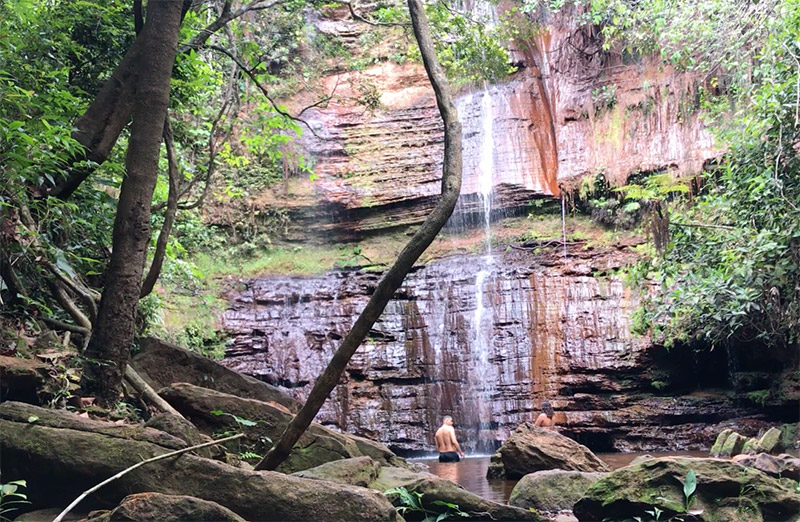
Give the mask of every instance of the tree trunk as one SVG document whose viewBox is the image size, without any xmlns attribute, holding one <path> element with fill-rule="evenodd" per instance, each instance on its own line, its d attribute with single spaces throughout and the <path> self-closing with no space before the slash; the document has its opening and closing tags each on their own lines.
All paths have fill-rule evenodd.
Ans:
<svg viewBox="0 0 800 522">
<path fill-rule="evenodd" d="M 113 232 L 113 249 L 96 323 L 87 351 L 82 384 L 84 393 L 95 394 L 101 404 L 113 404 L 117 399 L 134 334 L 135 314 L 141 288 L 146 252 L 150 237 L 150 209 L 158 171 L 158 160 L 163 129 L 169 101 L 170 78 L 175 58 L 181 15 L 182 3 L 171 0 L 151 0 L 148 4 L 148 15 L 142 32 L 136 42 L 140 49 L 134 62 L 128 65 L 130 73 L 138 76 L 138 87 L 134 97 L 133 120 L 126 159 L 126 175 L 122 183 Z"/>
<path fill-rule="evenodd" d="M 413 27 L 426 70 L 436 95 L 438 107 L 444 122 L 445 132 L 445 143 L 442 184 L 442 196 L 436 206 L 381 280 L 366 306 L 336 352 L 323 373 L 316 382 L 306 403 L 287 427 L 280 440 L 257 466 L 256 470 L 274 470 L 287 458 L 292 448 L 310 424 L 339 380 L 351 358 L 402 282 L 414 263 L 431 243 L 452 213 L 460 193 L 462 166 L 461 126 L 446 77 L 437 60 L 428 23 L 421 0 L 408 0 Z"/>
</svg>

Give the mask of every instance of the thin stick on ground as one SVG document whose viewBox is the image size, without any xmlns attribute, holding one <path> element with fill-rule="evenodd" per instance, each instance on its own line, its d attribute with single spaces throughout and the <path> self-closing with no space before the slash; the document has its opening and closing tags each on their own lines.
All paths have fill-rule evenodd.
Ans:
<svg viewBox="0 0 800 522">
<path fill-rule="evenodd" d="M 61 522 L 64 517 L 80 502 L 89 495 L 95 492 L 105 485 L 146 464 L 183 454 L 198 449 L 231 441 L 243 437 L 243 433 L 204 443 L 150 458 L 142 461 L 121 471 L 115 475 L 91 488 L 85 491 L 60 513 L 52 522 Z"/>
</svg>

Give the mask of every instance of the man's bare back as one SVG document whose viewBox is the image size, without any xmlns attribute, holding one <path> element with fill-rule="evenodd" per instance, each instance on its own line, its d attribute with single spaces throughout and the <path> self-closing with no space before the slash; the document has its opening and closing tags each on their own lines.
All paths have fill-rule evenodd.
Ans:
<svg viewBox="0 0 800 522">
<path fill-rule="evenodd" d="M 443 425 L 435 432 L 435 441 L 437 450 L 440 455 L 439 460 L 443 462 L 457 462 L 460 457 L 465 457 L 457 440 L 453 426 L 453 422 L 451 417 L 448 416 L 444 418 Z"/>
</svg>

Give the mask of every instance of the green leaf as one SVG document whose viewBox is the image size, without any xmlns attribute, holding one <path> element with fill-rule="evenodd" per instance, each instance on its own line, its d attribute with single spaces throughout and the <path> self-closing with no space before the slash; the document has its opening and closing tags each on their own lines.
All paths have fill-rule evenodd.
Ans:
<svg viewBox="0 0 800 522">
<path fill-rule="evenodd" d="M 27 422 L 30 423 L 34 423 L 38 421 L 39 419 L 39 417 L 34 415 L 32 415 L 28 417 Z"/>
<path fill-rule="evenodd" d="M 697 483 L 697 478 L 694 470 L 690 469 L 687 474 L 684 483 L 683 491 L 685 497 L 687 501 L 687 507 L 688 509 L 689 500 L 694 493 L 696 489 Z"/>
</svg>

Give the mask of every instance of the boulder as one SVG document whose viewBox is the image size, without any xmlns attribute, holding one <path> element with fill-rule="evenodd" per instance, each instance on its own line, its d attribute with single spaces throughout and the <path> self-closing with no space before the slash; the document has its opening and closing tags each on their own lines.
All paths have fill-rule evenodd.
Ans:
<svg viewBox="0 0 800 522">
<path fill-rule="evenodd" d="M 747 437 L 740 435 L 734 431 L 728 434 L 719 451 L 719 453 L 710 455 L 713 457 L 732 457 L 733 455 L 737 455 L 742 452 L 747 441 Z"/>
<path fill-rule="evenodd" d="M 68 430 L 89 431 L 120 439 L 147 442 L 173 450 L 181 449 L 189 446 L 182 440 L 162 431 L 137 424 L 118 424 L 81 417 L 76 413 L 65 410 L 56 410 L 34 406 L 24 403 L 9 401 L 0 405 L 0 419 L 32 425 L 39 425 Z"/>
<path fill-rule="evenodd" d="M 786 477 L 796 481 L 800 481 L 800 459 L 787 454 L 783 454 L 775 456 L 764 453 L 754 455 L 750 455 L 742 456 L 736 460 L 739 464 L 757 469 L 771 476 L 778 478 Z"/>
<path fill-rule="evenodd" d="M 780 429 L 772 427 L 758 440 L 758 444 L 764 453 L 768 453 L 772 454 L 779 453 L 785 450 L 781 440 L 783 435 Z"/>
<path fill-rule="evenodd" d="M 120 504 L 112 511 L 101 513 L 89 518 L 88 522 L 185 522 L 208 521 L 233 522 L 246 522 L 243 518 L 230 510 L 216 503 L 189 496 L 179 495 L 168 495 L 150 492 L 130 495 L 124 498 Z"/>
<path fill-rule="evenodd" d="M 532 508 L 540 512 L 553 513 L 572 509 L 574 505 L 594 483 L 604 477 L 607 473 L 558 470 L 546 470 L 525 475 L 515 486 L 509 499 L 509 505 L 525 509 Z"/>
<path fill-rule="evenodd" d="M 181 417 L 167 413 L 160 413 L 150 418 L 144 425 L 147 427 L 163 431 L 180 439 L 187 443 L 187 447 L 201 444 L 209 441 L 212 439 L 202 433 L 189 421 Z M 211 458 L 224 459 L 224 450 L 218 446 L 211 446 L 194 450 L 194 453 L 202 457 Z"/>
<path fill-rule="evenodd" d="M 228 430 L 243 430 L 247 440 L 241 444 L 242 448 L 262 455 L 280 438 L 293 415 L 270 403 L 239 397 L 189 384 L 178 383 L 159 391 L 160 395 L 197 426 L 202 431 L 208 434 Z M 298 441 L 288 459 L 277 470 L 290 473 L 315 467 L 330 461 L 363 456 L 358 443 L 351 437 L 313 423 Z M 404 463 L 399 457 L 389 458 L 376 449 L 373 454 L 382 455 L 381 461 Z M 362 440 L 361 447 L 368 447 Z M 248 425 L 242 425 L 242 419 Z M 377 444 L 370 448 L 379 448 Z"/>
<path fill-rule="evenodd" d="M 184 382 L 247 398 L 276 403 L 286 407 L 289 411 L 296 412 L 299 408 L 297 401 L 278 388 L 249 376 L 238 373 L 206 357 L 152 337 L 148 337 L 140 340 L 140 351 L 129 363 L 147 383 L 157 390 L 175 383 Z"/>
<path fill-rule="evenodd" d="M 726 440 L 734 431 L 733 429 L 725 429 L 718 434 L 709 452 L 709 456 L 715 458 L 720 457 L 722 450 Z"/>
<path fill-rule="evenodd" d="M 384 444 L 362 437 L 346 433 L 346 437 L 354 441 L 359 450 L 363 455 L 371 457 L 383 465 L 406 468 L 410 466 L 405 460 L 394 453 Z"/>
<path fill-rule="evenodd" d="M 28 359 L 17 357 L 0 356 L 0 401 L 10 400 L 38 404 L 40 391 L 44 388 L 47 378 L 49 365 Z"/>
<path fill-rule="evenodd" d="M 527 422 L 519 426 L 492 457 L 487 476 L 492 477 L 520 478 L 530 473 L 551 469 L 558 469 L 591 472 L 602 472 L 609 471 L 609 467 L 586 447 L 552 430 L 538 427 L 531 423 Z"/>
<path fill-rule="evenodd" d="M 674 457 L 652 459 L 616 470 L 594 484 L 574 506 L 574 514 L 580 521 L 621 520 L 637 517 L 649 520 L 653 516 L 647 513 L 655 508 L 663 512 L 660 519 L 664 521 L 677 514 L 685 513 L 684 484 L 689 470 L 694 470 L 696 477 L 696 489 L 689 507 L 692 514 L 684 519 L 708 522 L 741 522 L 748 521 L 794 522 L 800 510 L 800 497 L 793 488 L 761 472 L 729 460 Z"/>
<path fill-rule="evenodd" d="M 359 520 L 395 522 L 398 514 L 386 497 L 370 489 L 300 478 L 269 471 L 253 472 L 191 454 L 184 455 L 146 464 L 109 483 L 98 492 L 82 502 L 82 508 L 113 507 L 129 494 L 153 492 L 168 495 L 184 495 L 218 503 L 247 520 L 313 520 L 350 521 L 356 513 Z M 99 426 L 106 423 L 84 420 L 69 412 L 49 410 L 19 403 L 0 403 L 0 431 L 3 435 L 0 450 L 4 480 L 28 479 L 27 493 L 34 509 L 68 504 L 86 489 L 143 460 L 168 452 L 171 448 L 146 440 L 146 436 L 127 438 L 113 433 L 113 426 Z M 153 433 L 186 446 L 184 442 L 157 430 L 140 428 L 145 435 Z M 26 421 L 31 416 L 38 416 L 36 423 Z"/>
<path fill-rule="evenodd" d="M 445 504 L 453 504 L 458 506 L 458 510 L 469 514 L 474 518 L 481 520 L 532 521 L 542 520 L 537 514 L 529 510 L 501 504 L 486 500 L 454 483 L 426 472 L 415 472 L 407 469 L 388 467 L 384 466 L 380 471 L 378 478 L 369 487 L 385 492 L 395 488 L 404 488 L 412 494 L 420 493 L 422 505 L 431 512 L 440 513 L 448 512 L 449 507 Z M 398 507 L 403 505 L 401 496 L 395 493 L 389 493 L 389 498 Z"/>
<path fill-rule="evenodd" d="M 293 473 L 294 476 L 320 480 L 328 480 L 339 483 L 366 487 L 375 482 L 379 475 L 381 467 L 381 464 L 370 457 L 364 456 L 329 462 L 313 468 Z"/>
<path fill-rule="evenodd" d="M 746 437 L 730 429 L 723 430 L 717 437 L 710 451 L 710 457 L 731 457 L 742 454 L 750 454 L 765 453 L 776 454 L 784 451 L 785 447 L 784 441 L 785 437 L 785 431 L 771 426 L 761 437 Z"/>
</svg>

